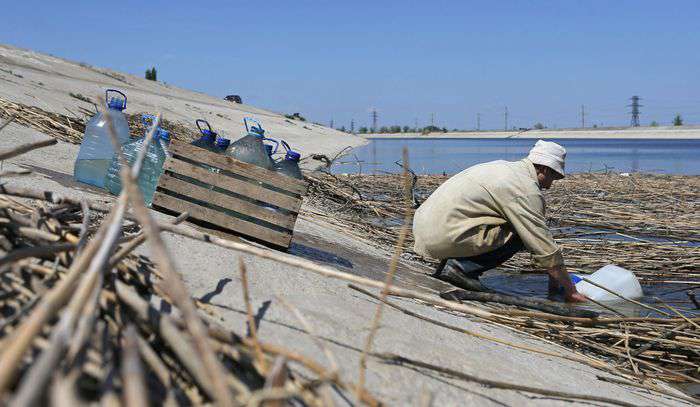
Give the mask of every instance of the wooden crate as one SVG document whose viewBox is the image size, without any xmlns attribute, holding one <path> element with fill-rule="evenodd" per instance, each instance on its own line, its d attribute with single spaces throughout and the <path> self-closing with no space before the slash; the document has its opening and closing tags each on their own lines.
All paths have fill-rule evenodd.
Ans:
<svg viewBox="0 0 700 407">
<path fill-rule="evenodd" d="M 294 227 L 302 201 L 302 196 L 307 190 L 306 182 L 293 178 L 179 141 L 173 139 L 169 148 L 171 155 L 164 164 L 164 172 L 159 181 L 152 205 L 154 209 L 171 214 L 188 212 L 190 222 L 210 233 L 229 238 L 240 236 L 285 249 L 290 245 Z M 218 168 L 220 173 L 214 173 L 201 165 Z M 270 209 L 271 205 L 282 210 Z"/>
</svg>

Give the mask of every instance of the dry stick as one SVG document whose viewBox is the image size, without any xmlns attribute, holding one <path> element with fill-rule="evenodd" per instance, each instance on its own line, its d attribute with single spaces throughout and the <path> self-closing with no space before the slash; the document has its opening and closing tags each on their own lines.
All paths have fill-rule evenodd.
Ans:
<svg viewBox="0 0 700 407">
<path fill-rule="evenodd" d="M 617 315 L 621 316 L 622 317 L 626 317 L 626 315 L 607 305 L 602 303 L 582 294 L 587 300 L 599 306 L 612 312 Z"/>
<path fill-rule="evenodd" d="M 79 241 L 77 245 L 77 253 L 80 253 L 83 249 L 87 241 L 87 233 L 89 225 L 90 215 L 90 211 L 89 204 L 86 199 L 82 198 L 80 202 L 81 209 L 83 216 L 82 222 L 80 228 L 79 237 Z"/>
<path fill-rule="evenodd" d="M 152 218 L 145 205 L 143 197 L 134 179 L 130 177 L 127 169 L 128 165 L 121 151 L 112 121 L 107 117 L 108 131 L 122 166 L 120 173 L 123 188 L 126 187 L 134 212 L 151 244 L 155 263 L 162 276 L 161 287 L 183 314 L 187 328 L 194 341 L 195 347 L 206 368 L 206 372 L 210 379 L 214 390 L 216 403 L 221 406 L 229 406 L 234 405 L 234 400 L 225 379 L 227 375 L 225 370 L 217 358 L 206 337 L 206 329 L 199 315 L 196 307 L 162 239 L 158 225 Z M 154 121 L 140 152 L 145 155 L 147 148 L 147 143 L 151 140 L 160 120 L 159 114 Z M 136 167 L 140 166 L 140 162 L 137 158 Z M 110 111 L 106 111 L 108 117 Z"/>
<path fill-rule="evenodd" d="M 123 393 L 124 397 L 124 405 L 129 406 L 144 407 L 149 405 L 148 398 L 146 397 L 148 393 L 147 388 L 144 382 L 144 374 L 139 355 L 138 340 L 136 336 L 136 331 L 134 325 L 129 325 L 124 332 L 121 363 L 121 376 L 124 389 Z"/>
<path fill-rule="evenodd" d="M 682 378 L 686 381 L 697 383 L 700 383 L 700 380 L 697 379 L 682 373 L 677 372 L 660 366 L 648 361 L 635 357 L 631 358 L 639 364 L 643 364 L 653 369 L 656 369 L 665 373 L 678 378 Z M 571 335 L 565 335 L 568 340 L 578 343 L 584 346 L 596 349 L 604 353 L 614 355 L 620 358 L 624 358 L 626 355 L 610 348 L 581 340 Z"/>
<path fill-rule="evenodd" d="M 318 347 L 323 351 L 326 358 L 331 366 L 331 375 L 337 375 L 338 367 L 335 357 L 331 351 L 320 338 L 311 325 L 297 308 L 285 300 L 279 295 L 273 296 L 286 308 L 287 308 L 303 326 L 307 333 Z"/>
<path fill-rule="evenodd" d="M 416 360 L 409 359 L 399 355 L 388 353 L 372 355 L 391 363 L 404 364 L 435 371 L 441 373 L 463 380 L 478 383 L 485 386 L 493 388 L 526 392 L 547 396 L 571 400 L 572 399 L 601 402 L 627 407 L 639 407 L 639 404 L 631 403 L 610 398 L 551 390 L 487 379 L 480 378 L 466 373 Z"/>
<path fill-rule="evenodd" d="M 695 328 L 700 329 L 700 325 L 699 325 L 678 311 L 677 309 L 666 303 L 658 297 L 654 297 L 654 299 L 672 311 L 687 322 L 693 325 Z"/>
<path fill-rule="evenodd" d="M 15 171 L 11 170 L 0 172 L 0 179 L 3 178 L 11 177 L 28 175 L 34 173 L 30 170 L 22 169 L 23 170 L 19 170 Z"/>
<path fill-rule="evenodd" d="M 244 301 L 246 309 L 247 323 L 251 338 L 253 342 L 256 356 L 261 370 L 265 375 L 268 369 L 266 361 L 258 340 L 257 333 L 257 328 L 255 322 L 249 293 L 246 267 L 242 257 L 239 257 L 239 270 L 240 274 Z"/>
<path fill-rule="evenodd" d="M 41 257 L 64 252 L 75 249 L 76 245 L 72 243 L 57 243 L 52 245 L 36 246 L 32 246 L 14 250 L 6 254 L 4 257 L 0 258 L 0 267 L 4 266 L 29 257 Z"/>
<path fill-rule="evenodd" d="M 674 336 L 680 331 L 689 327 L 691 324 L 685 323 L 680 325 L 675 328 L 668 331 L 663 334 L 656 339 L 650 341 L 636 349 L 630 351 L 632 356 L 636 356 L 648 350 L 653 346 L 660 343 L 660 340 L 672 338 Z"/>
<path fill-rule="evenodd" d="M 352 284 L 349 284 L 348 287 L 375 299 L 381 301 L 405 314 L 448 329 L 482 339 L 505 345 L 510 347 L 544 355 L 556 357 L 577 362 L 584 363 L 590 366 L 603 369 L 611 370 L 610 366 L 603 362 L 593 359 L 586 358 L 581 356 L 568 356 L 553 352 L 550 352 L 526 346 L 516 344 L 500 339 L 475 332 L 439 321 L 413 312 L 390 301 Z"/>
<path fill-rule="evenodd" d="M 169 407 L 177 406 L 169 369 L 163 362 L 158 355 L 152 348 L 147 341 L 142 338 L 137 332 L 137 338 L 140 355 L 150 368 L 156 375 L 165 389 L 166 393 L 166 397 L 163 405 Z"/>
<path fill-rule="evenodd" d="M 115 289 L 117 296 L 121 302 L 131 309 L 139 318 L 150 325 L 155 333 L 163 340 L 179 359 L 184 367 L 191 375 L 194 380 L 205 393 L 211 397 L 214 397 L 214 390 L 207 374 L 206 369 L 201 360 L 196 357 L 196 351 L 173 322 L 172 317 L 160 313 L 147 302 L 132 288 L 118 280 L 115 283 Z M 153 316 L 158 316 L 157 320 Z"/>
<path fill-rule="evenodd" d="M 582 280 L 586 282 L 612 294 L 624 300 L 647 309 L 655 311 L 659 313 L 668 316 L 672 316 L 664 311 L 659 309 L 640 302 L 626 297 L 619 294 L 583 276 L 579 276 Z"/>
<path fill-rule="evenodd" d="M 134 250 L 146 241 L 146 235 L 141 232 L 140 231 L 139 235 L 132 240 L 128 242 L 123 246 L 114 254 L 110 260 L 110 268 L 114 268 L 117 264 Z M 186 211 L 170 221 L 174 226 L 181 223 L 187 219 L 189 215 Z"/>
<path fill-rule="evenodd" d="M 10 159 L 23 154 L 30 151 L 41 148 L 57 144 L 57 140 L 53 138 L 44 140 L 38 142 L 32 143 L 23 144 L 10 150 L 0 151 L 0 161 Z"/>
<path fill-rule="evenodd" d="M 25 352 L 31 345 L 34 338 L 44 326 L 63 306 L 69 299 L 72 293 L 72 289 L 78 279 L 89 265 L 92 258 L 97 252 L 100 244 L 106 233 L 113 216 L 109 215 L 108 221 L 103 222 L 95 237 L 81 254 L 73 262 L 69 270 L 61 280 L 49 291 L 43 297 L 31 313 L 14 332 L 14 340 L 8 342 L 0 355 L 0 396 L 4 394 L 13 381 L 19 371 L 18 367 Z"/>
<path fill-rule="evenodd" d="M 0 132 L 17 118 L 17 114 L 13 115 L 9 118 L 1 125 L 0 126 Z"/>
<path fill-rule="evenodd" d="M 121 231 L 121 226 L 126 207 L 127 196 L 121 195 L 104 237 L 97 242 L 101 245 L 91 260 L 86 272 L 72 296 L 57 325 L 51 334 L 50 347 L 43 351 L 36 362 L 31 366 L 11 403 L 16 406 L 30 406 L 36 404 L 55 369 L 61 360 L 75 327 L 76 320 L 93 292 L 102 282 L 102 273 Z"/>
<path fill-rule="evenodd" d="M 412 213 L 410 195 L 410 185 L 408 173 L 408 151 L 406 147 L 403 148 L 403 158 L 404 180 L 406 206 L 403 224 L 390 263 L 389 268 L 381 295 L 384 300 L 387 297 L 389 288 L 391 287 L 401 253 L 404 241 L 408 232 L 408 228 L 411 221 Z M 370 330 L 360 360 L 359 378 L 357 386 L 358 390 L 357 397 L 359 401 L 359 392 L 365 387 L 365 376 L 367 365 L 367 356 L 371 351 L 373 341 L 377 331 L 382 314 L 384 303 L 380 301 L 377 306 Z"/>
<path fill-rule="evenodd" d="M 333 377 L 323 366 L 301 354 L 281 347 L 276 345 L 263 342 L 260 342 L 261 349 L 266 352 L 276 356 L 282 356 L 289 360 L 300 364 L 307 368 L 322 378 L 326 378 L 341 389 L 356 392 L 357 386 L 352 383 L 347 383 L 340 380 L 337 376 Z M 250 338 L 240 337 L 234 333 L 222 327 L 214 321 L 208 327 L 208 334 L 218 343 L 224 344 L 227 346 L 234 346 L 238 345 L 238 341 L 251 348 L 254 346 Z M 382 404 L 368 393 L 362 390 L 360 400 L 364 403 L 370 406 L 378 406 Z M 172 319 L 180 325 L 184 327 L 184 323 L 177 319 Z"/>
</svg>

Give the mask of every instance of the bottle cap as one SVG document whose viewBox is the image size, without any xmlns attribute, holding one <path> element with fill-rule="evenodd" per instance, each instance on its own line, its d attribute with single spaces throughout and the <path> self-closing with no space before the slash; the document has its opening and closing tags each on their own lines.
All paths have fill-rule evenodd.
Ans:
<svg viewBox="0 0 700 407">
<path fill-rule="evenodd" d="M 301 157 L 301 154 L 297 152 L 292 150 L 288 150 L 285 156 L 286 159 L 294 161 L 299 161 Z"/>
<path fill-rule="evenodd" d="M 217 147 L 218 147 L 223 150 L 227 149 L 230 144 L 230 140 L 225 138 L 218 138 L 216 142 Z"/>
<path fill-rule="evenodd" d="M 125 101 L 122 99 L 116 97 L 112 97 L 108 102 L 108 107 L 111 109 L 122 111 L 125 109 Z"/>
<path fill-rule="evenodd" d="M 204 128 L 201 132 L 203 136 L 203 138 L 206 138 L 207 140 L 214 141 L 214 140 L 217 135 L 217 133 L 216 132 L 205 129 Z"/>
</svg>

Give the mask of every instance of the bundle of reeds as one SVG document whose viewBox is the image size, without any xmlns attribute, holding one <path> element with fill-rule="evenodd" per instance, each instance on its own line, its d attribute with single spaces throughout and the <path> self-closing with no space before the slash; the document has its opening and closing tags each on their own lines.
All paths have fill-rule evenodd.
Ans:
<svg viewBox="0 0 700 407">
<path fill-rule="evenodd" d="M 58 140 L 74 144 L 81 144 L 87 121 L 95 114 L 95 110 L 89 110 L 81 106 L 77 106 L 74 111 L 66 109 L 72 115 L 67 115 L 48 111 L 35 106 L 30 106 L 0 98 L 0 117 L 34 129 Z M 191 128 L 183 124 L 165 119 L 161 119 L 160 126 L 171 133 L 171 137 L 187 141 L 192 140 L 199 135 Z M 127 114 L 131 137 L 141 137 L 147 131 L 139 113 Z"/>
</svg>

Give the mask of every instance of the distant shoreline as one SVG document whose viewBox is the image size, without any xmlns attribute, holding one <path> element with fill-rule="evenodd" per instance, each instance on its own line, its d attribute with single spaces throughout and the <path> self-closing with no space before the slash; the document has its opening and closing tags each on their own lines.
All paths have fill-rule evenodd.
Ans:
<svg viewBox="0 0 700 407">
<path fill-rule="evenodd" d="M 435 133 L 424 134 L 416 133 L 381 134 L 357 134 L 367 139 L 507 139 L 511 138 L 528 139 L 657 139 L 680 140 L 700 140 L 700 126 L 684 127 L 680 128 L 669 126 L 667 127 L 648 127 L 613 129 L 585 129 L 555 130 L 549 129 L 521 131 L 483 131 Z"/>
</svg>

